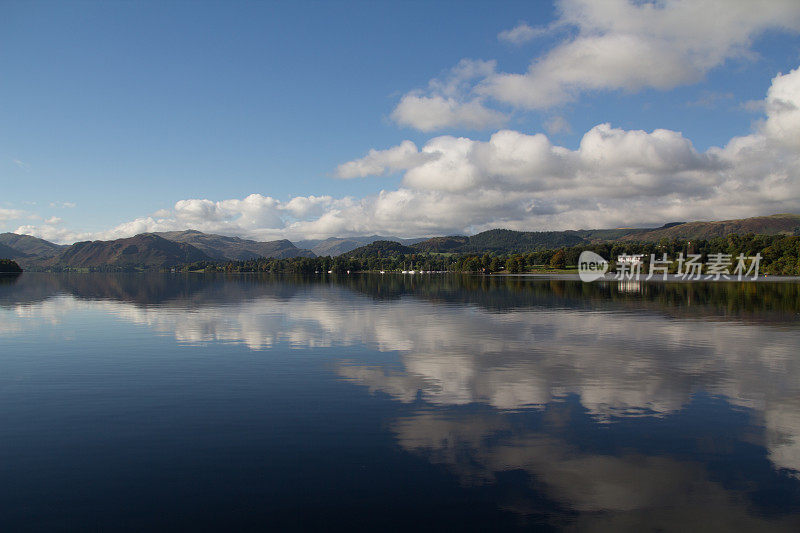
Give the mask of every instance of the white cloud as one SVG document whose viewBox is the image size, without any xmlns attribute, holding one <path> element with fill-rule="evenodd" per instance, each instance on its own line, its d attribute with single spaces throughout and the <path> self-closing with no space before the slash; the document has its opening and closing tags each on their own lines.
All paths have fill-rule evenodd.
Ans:
<svg viewBox="0 0 800 533">
<path fill-rule="evenodd" d="M 557 135 L 563 133 L 571 133 L 572 129 L 568 121 L 564 117 L 560 116 L 553 116 L 545 122 L 544 127 L 546 132 L 551 135 Z"/>
<path fill-rule="evenodd" d="M 754 39 L 767 30 L 800 31 L 800 4 L 794 0 L 778 0 L 767 3 L 738 0 L 707 2 L 668 0 L 661 2 L 631 2 L 627 0 L 563 0 L 558 4 L 559 16 L 550 27 L 572 29 L 563 40 L 543 55 L 533 58 L 526 72 L 496 72 L 494 62 L 464 60 L 443 80 L 433 80 L 427 89 L 412 91 L 402 97 L 392 116 L 399 123 L 428 132 L 458 125 L 478 129 L 499 125 L 492 118 L 495 111 L 486 103 L 490 101 L 523 109 L 548 109 L 574 100 L 585 91 L 610 90 L 636 91 L 647 88 L 663 90 L 700 81 L 711 70 L 730 60 L 754 57 L 750 49 Z M 533 28 L 524 23 L 497 36 L 509 42 L 522 42 L 548 30 Z M 466 75 L 459 75 L 464 64 L 481 64 L 483 69 L 474 69 Z M 459 91 L 443 92 L 441 86 L 452 86 L 454 79 Z"/>
<path fill-rule="evenodd" d="M 363 158 L 341 165 L 337 172 L 342 178 L 402 172 L 402 186 L 363 198 L 319 196 L 298 197 L 283 201 L 256 193 L 245 198 L 224 200 L 192 199 L 178 201 L 173 208 L 89 235 L 50 226 L 21 226 L 17 231 L 63 242 L 78 238 L 117 238 L 147 231 L 162 231 L 189 228 L 266 240 L 281 238 L 298 239 L 337 236 L 383 234 L 419 236 L 475 232 L 496 227 L 525 230 L 615 227 L 680 220 L 701 220 L 735 218 L 783 212 L 800 212 L 800 69 L 775 77 L 765 100 L 766 115 L 750 135 L 731 139 L 726 145 L 700 152 L 679 132 L 662 129 L 651 131 L 625 130 L 601 123 L 586 132 L 575 150 L 553 144 L 547 136 L 502 129 L 486 140 L 449 136 L 436 136 L 420 147 L 408 141 L 386 150 L 372 150 Z"/>
<path fill-rule="evenodd" d="M 464 59 L 441 78 L 431 80 L 427 91 L 414 91 L 403 96 L 390 116 L 398 125 L 411 127 L 423 131 L 432 131 L 450 127 L 455 127 L 479 130 L 502 125 L 509 119 L 505 114 L 485 107 L 482 96 L 468 96 L 473 80 L 486 78 L 495 71 L 496 65 L 495 61 L 481 61 Z"/>
<path fill-rule="evenodd" d="M 717 155 L 699 154 L 680 133 L 667 130 L 656 130 L 652 133 L 617 129 L 602 123 L 585 134 L 578 150 L 573 151 L 555 145 L 543 134 L 529 135 L 510 130 L 500 130 L 486 142 L 448 136 L 435 137 L 423 147 L 422 152 L 439 155 L 407 170 L 402 184 L 416 191 L 442 191 L 471 193 L 477 190 L 511 193 L 521 192 L 530 198 L 545 198 L 557 194 L 572 197 L 613 197 L 645 195 L 652 192 L 660 194 L 707 187 L 710 183 L 700 179 L 699 173 L 720 171 L 724 165 Z"/>
<path fill-rule="evenodd" d="M 320 216 L 328 209 L 336 203 L 335 199 L 330 196 L 316 196 L 313 195 L 305 197 L 294 197 L 289 201 L 280 205 L 280 209 L 291 214 L 294 218 L 305 218 L 313 216 Z"/>
<path fill-rule="evenodd" d="M 392 119 L 401 126 L 408 126 L 426 132 L 448 128 L 462 128 L 479 130 L 497 126 L 506 122 L 507 117 L 501 113 L 485 107 L 481 100 L 476 98 L 466 102 L 462 102 L 454 98 L 446 98 L 439 95 L 427 96 L 408 94 L 403 97 L 391 115 Z"/>
<path fill-rule="evenodd" d="M 539 36 L 545 33 L 546 30 L 541 28 L 533 28 L 524 22 L 520 22 L 518 25 L 511 29 L 502 31 L 498 34 L 498 40 L 516 45 L 520 45 L 530 41 Z"/>
<path fill-rule="evenodd" d="M 43 225 L 21 225 L 14 230 L 14 233 L 20 234 L 31 235 L 56 243 L 72 243 L 80 241 L 91 240 L 95 238 L 93 233 L 77 231 L 62 227 L 45 224 Z"/>
<path fill-rule="evenodd" d="M 402 190 L 383 194 L 374 205 L 402 198 L 402 211 L 421 231 L 434 225 L 466 231 L 501 226 L 528 229 L 611 226 L 684 219 L 733 218 L 800 209 L 800 165 L 796 148 L 800 133 L 800 74 L 797 70 L 775 77 L 766 100 L 767 118 L 752 135 L 733 139 L 727 146 L 700 153 L 678 132 L 660 129 L 652 132 L 621 130 L 602 123 L 586 133 L 576 151 L 553 145 L 544 134 L 530 135 L 508 130 L 497 132 L 486 142 L 446 136 L 432 138 L 418 153 L 438 154 L 406 171 Z"/>
<path fill-rule="evenodd" d="M 0 208 L 0 221 L 4 221 L 9 220 L 20 218 L 25 214 L 23 211 L 15 209 Z"/>
<path fill-rule="evenodd" d="M 800 30 L 800 4 L 792 0 L 772 2 L 765 4 L 747 1 L 699 2 L 666 1 L 661 3 L 632 3 L 625 0 L 610 0 L 602 3 L 585 0 L 568 0 L 561 3 L 561 23 L 577 28 L 577 35 L 531 63 L 528 72 L 521 74 L 497 74 L 486 79 L 481 91 L 505 102 L 527 108 L 544 108 L 571 100 L 581 91 L 603 89 L 639 90 L 646 87 L 665 89 L 698 81 L 710 70 L 733 58 L 747 57 L 752 40 L 767 29 Z"/>
<path fill-rule="evenodd" d="M 764 127 L 764 132 L 770 140 L 790 148 L 800 149 L 800 72 L 799 68 L 786 75 L 780 75 L 774 78 L 770 88 L 765 102 L 767 118 Z"/>
<path fill-rule="evenodd" d="M 412 168 L 425 161 L 426 154 L 420 154 L 416 146 L 413 142 L 406 140 L 399 145 L 386 150 L 378 150 L 372 149 L 365 157 L 339 165 L 336 172 L 337 177 L 346 179 L 380 175 Z"/>
</svg>

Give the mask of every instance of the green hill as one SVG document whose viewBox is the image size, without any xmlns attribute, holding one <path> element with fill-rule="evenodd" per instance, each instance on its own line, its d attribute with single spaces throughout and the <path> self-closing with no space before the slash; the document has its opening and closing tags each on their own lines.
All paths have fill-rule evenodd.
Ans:
<svg viewBox="0 0 800 533">
<path fill-rule="evenodd" d="M 800 215 L 790 214 L 775 214 L 777 215 L 711 222 L 688 222 L 648 231 L 629 234 L 620 238 L 627 241 L 658 241 L 664 238 L 669 240 L 676 239 L 696 240 L 723 237 L 734 234 L 743 235 L 749 234 L 766 235 L 795 235 L 800 234 Z"/>
<path fill-rule="evenodd" d="M 560 232 L 556 231 L 542 232 L 524 232 L 501 229 L 495 229 L 480 233 L 470 237 L 467 251 L 525 252 L 548 248 L 556 248 L 583 243 L 584 239 L 570 231 Z"/>
<path fill-rule="evenodd" d="M 365 237 L 333 237 L 322 240 L 307 240 L 299 241 L 295 244 L 300 247 L 309 249 L 315 254 L 320 257 L 341 255 L 355 249 L 377 241 L 394 241 L 405 245 L 409 245 L 426 240 L 421 238 L 413 239 L 403 239 L 395 237 L 390 237 L 374 235 Z"/>
<path fill-rule="evenodd" d="M 2 233 L 0 236 L 0 257 L 13 259 L 24 267 L 33 266 L 38 266 L 50 262 L 68 247 L 60 245 L 35 237 L 28 235 L 23 235 L 12 233 Z"/>
<path fill-rule="evenodd" d="M 20 252 L 4 244 L 0 244 L 0 258 L 5 259 L 15 259 L 21 257 L 25 257 L 27 254 L 20 254 Z"/>
<path fill-rule="evenodd" d="M 342 254 L 343 257 L 391 257 L 395 256 L 416 253 L 415 249 L 394 241 L 377 241 Z"/>
<path fill-rule="evenodd" d="M 432 238 L 412 246 L 415 250 L 435 253 L 496 252 L 500 253 L 511 252 L 527 252 L 549 248 L 557 248 L 589 242 L 572 231 L 525 232 L 502 229 L 493 229 L 469 237 L 459 236 L 442 237 Z"/>
<path fill-rule="evenodd" d="M 440 253 L 455 252 L 461 249 L 465 246 L 469 244 L 469 237 L 463 236 L 448 236 L 446 237 L 435 237 L 413 245 L 413 248 L 419 251 L 423 252 Z"/>
<path fill-rule="evenodd" d="M 28 256 L 47 257 L 54 257 L 64 250 L 66 246 L 56 244 L 43 239 L 28 235 L 24 235 L 13 233 L 2 233 L 0 236 L 0 244 L 8 246 Z"/>
<path fill-rule="evenodd" d="M 616 241 L 657 241 L 663 239 L 709 239 L 733 234 L 792 235 L 800 234 L 800 215 L 788 214 L 776 215 L 715 222 L 671 222 L 659 228 L 634 228 L 600 229 L 530 232 L 516 231 L 504 229 L 494 229 L 471 236 L 459 236 L 435 237 L 411 246 L 417 251 L 435 253 L 476 253 L 495 252 L 499 253 L 530 252 L 540 250 Z"/>
</svg>

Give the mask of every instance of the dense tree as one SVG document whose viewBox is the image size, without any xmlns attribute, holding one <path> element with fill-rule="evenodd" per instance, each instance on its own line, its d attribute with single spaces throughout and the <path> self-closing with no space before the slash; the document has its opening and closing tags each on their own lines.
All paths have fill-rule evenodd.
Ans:
<svg viewBox="0 0 800 533">
<path fill-rule="evenodd" d="M 8 259 L 0 259 L 0 273 L 19 273 L 23 271 L 18 264 L 14 260 Z"/>
<path fill-rule="evenodd" d="M 565 250 L 561 249 L 556 251 L 550 259 L 549 263 L 551 267 L 561 269 L 565 268 L 566 264 L 566 255 Z"/>
</svg>

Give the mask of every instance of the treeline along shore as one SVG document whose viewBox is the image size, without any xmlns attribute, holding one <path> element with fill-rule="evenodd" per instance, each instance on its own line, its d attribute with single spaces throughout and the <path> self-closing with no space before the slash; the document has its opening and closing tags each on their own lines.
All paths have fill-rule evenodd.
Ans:
<svg viewBox="0 0 800 533">
<path fill-rule="evenodd" d="M 577 268 L 578 258 L 583 251 L 589 250 L 609 260 L 613 270 L 618 255 L 643 254 L 643 272 L 648 271 L 651 255 L 661 260 L 665 253 L 670 261 L 669 272 L 677 272 L 679 255 L 699 254 L 703 263 L 713 254 L 730 255 L 734 265 L 738 256 L 755 257 L 758 253 L 761 257 L 759 271 L 767 275 L 800 276 L 800 236 L 766 235 L 731 235 L 727 237 L 696 241 L 663 239 L 658 242 L 614 242 L 545 249 L 526 253 L 444 253 L 410 252 L 403 246 L 391 241 L 379 241 L 336 257 L 259 258 L 241 261 L 202 261 L 184 264 L 172 269 L 178 271 L 235 272 L 283 272 L 299 274 L 319 274 L 330 273 L 341 274 L 360 272 L 397 272 L 408 270 L 440 272 L 525 273 L 573 270 Z"/>
</svg>

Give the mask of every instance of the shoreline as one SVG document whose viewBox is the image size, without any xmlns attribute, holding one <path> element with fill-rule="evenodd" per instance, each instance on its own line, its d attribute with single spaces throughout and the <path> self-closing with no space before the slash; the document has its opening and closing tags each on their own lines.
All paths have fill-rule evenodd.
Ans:
<svg viewBox="0 0 800 533">
<path fill-rule="evenodd" d="M 356 275 L 399 276 L 413 278 L 422 276 L 441 275 L 476 276 L 491 278 L 525 278 L 554 279 L 578 281 L 583 281 L 577 272 L 560 272 L 492 273 L 450 271 L 404 273 L 400 271 L 388 271 L 382 273 L 378 271 L 360 271 L 348 273 L 332 274 L 327 273 L 305 274 L 286 272 L 247 272 L 237 271 L 225 272 L 187 271 L 183 272 L 153 271 L 63 271 L 54 272 L 39 270 L 30 270 L 17 273 L 0 273 L 0 276 L 19 276 L 25 274 L 117 274 L 140 275 L 156 274 L 161 275 L 242 275 L 246 276 L 251 275 L 304 276 L 317 278 L 324 277 L 347 277 Z M 638 279 L 615 279 L 615 274 L 608 272 L 605 276 L 585 283 L 609 282 L 626 283 L 731 283 L 773 282 L 790 283 L 800 283 L 800 276 L 762 275 L 755 279 L 751 277 L 739 280 L 734 277 L 730 279 L 705 279 L 705 275 L 699 279 L 684 279 L 675 275 L 669 275 L 666 280 L 661 276 L 655 276 L 648 280 L 644 274 Z"/>
</svg>

